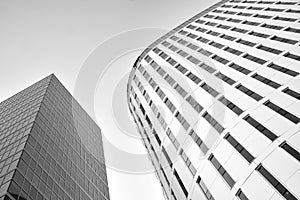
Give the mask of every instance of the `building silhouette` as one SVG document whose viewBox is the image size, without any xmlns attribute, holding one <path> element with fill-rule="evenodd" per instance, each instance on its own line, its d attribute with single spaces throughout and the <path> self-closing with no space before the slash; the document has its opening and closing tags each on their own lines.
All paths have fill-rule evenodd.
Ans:
<svg viewBox="0 0 300 200">
<path fill-rule="evenodd" d="M 154 42 L 141 54 L 135 63 L 130 75 L 127 89 L 129 109 L 136 124 L 167 199 L 187 199 L 191 200 L 208 199 L 260 199 L 282 199 L 295 200 L 300 198 L 300 118 L 300 67 L 300 2 L 293 0 L 223 0 L 188 20 Z"/>
<path fill-rule="evenodd" d="M 87 199 L 109 200 L 109 195 L 103 149 L 100 129 L 54 75 L 50 75 L 6 100 L 0 103 L 0 199 L 11 200 L 35 199 L 39 200 L 62 199 Z"/>
</svg>

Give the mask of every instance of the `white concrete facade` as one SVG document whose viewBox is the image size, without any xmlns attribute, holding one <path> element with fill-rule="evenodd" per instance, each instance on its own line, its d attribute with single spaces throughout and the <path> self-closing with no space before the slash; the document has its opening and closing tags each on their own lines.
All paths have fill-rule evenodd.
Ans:
<svg viewBox="0 0 300 200">
<path fill-rule="evenodd" d="M 187 199 L 191 200 L 206 199 L 260 199 L 300 199 L 300 77 L 300 2 L 293 0 L 278 1 L 240 0 L 223 0 L 182 24 L 149 46 L 137 60 L 131 73 L 128 84 L 128 105 L 148 152 L 167 199 Z"/>
</svg>

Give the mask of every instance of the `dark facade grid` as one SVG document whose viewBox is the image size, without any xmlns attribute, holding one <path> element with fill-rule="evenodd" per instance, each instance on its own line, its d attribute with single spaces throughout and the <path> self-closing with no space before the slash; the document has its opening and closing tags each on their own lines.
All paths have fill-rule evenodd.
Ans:
<svg viewBox="0 0 300 200">
<path fill-rule="evenodd" d="M 23 99 L 23 97 L 28 98 L 30 94 L 41 91 L 41 90 L 46 88 L 48 83 L 50 79 L 51 78 L 47 77 L 45 78 L 29 87 L 28 87 L 20 92 L 5 100 L 0 103 L 1 112 L 0 110 L 0 112 L 1 114 L 8 110 L 10 111 L 18 105 L 15 105 L 14 102 L 22 102 L 26 99 Z"/>
<path fill-rule="evenodd" d="M 40 81 L 33 85 L 33 87 L 29 87 L 1 103 L 2 108 L 1 119 L 2 125 L 1 123 L 0 138 L 1 139 L 0 146 L 0 167 L 1 171 L 0 176 L 0 197 L 7 191 L 16 168 L 27 140 L 29 136 L 34 121 L 41 104 L 43 98 L 50 79 L 50 77 L 46 77 L 46 78 Z"/>
<path fill-rule="evenodd" d="M 77 121 L 82 122 L 82 121 L 86 124 L 85 128 L 81 123 L 77 128 L 73 123 L 73 114 L 75 115 L 82 110 L 80 107 L 76 106 L 76 102 L 73 102 L 75 105 L 78 110 L 73 110 L 73 113 L 70 113 L 71 107 L 70 101 L 73 101 L 72 97 L 65 94 L 68 92 L 61 86 L 61 90 L 54 89 L 49 91 L 49 96 L 66 96 L 65 102 L 62 102 L 61 105 L 63 107 L 58 108 L 56 114 L 48 116 L 46 118 L 50 117 L 57 118 L 57 126 L 58 130 L 62 128 L 61 126 L 68 125 L 69 127 L 64 128 L 64 132 L 66 129 L 66 134 L 70 129 L 71 133 L 65 135 L 69 138 L 65 138 L 70 145 L 67 147 L 74 147 L 74 149 L 69 156 L 72 160 L 77 162 L 76 164 L 80 163 L 80 169 L 84 172 L 83 160 L 80 159 L 80 155 L 81 156 L 86 159 L 86 163 L 85 170 L 93 170 L 99 174 L 94 174 L 95 178 L 100 176 L 104 179 L 105 168 L 102 162 L 100 164 L 101 160 L 103 162 L 103 151 L 100 151 L 99 147 L 95 146 L 94 148 L 99 150 L 98 154 L 102 152 L 102 155 L 97 155 L 96 159 L 89 153 L 89 149 L 85 149 L 88 144 L 82 144 L 82 137 L 79 137 L 78 134 L 74 133 L 74 128 L 72 131 L 71 127 L 75 127 L 76 132 L 82 131 L 78 127 L 83 127 L 83 129 L 88 129 L 86 119 L 81 118 Z M 51 104 L 59 107 L 58 101 L 60 99 L 56 99 L 58 100 L 51 103 L 48 103 L 49 107 L 48 106 L 48 111 L 41 112 L 50 114 L 54 107 L 51 108 Z M 69 114 L 65 113 L 61 116 L 59 116 L 59 110 L 69 111 Z M 61 91 L 60 94 L 56 94 L 51 94 L 52 90 L 54 92 Z M 56 136 L 61 136 L 57 140 L 63 139 L 63 136 L 57 134 Z M 77 169 L 77 172 L 81 175 L 80 170 Z M 80 112 L 78 117 L 83 116 Z M 64 108 L 65 105 L 70 108 Z M 90 180 L 91 180 L 91 177 L 86 177 Z M 101 135 L 100 134 L 100 130 L 96 131 Z M 59 84 L 59 82 L 55 82 L 53 83 Z M 56 84 L 55 88 L 59 87 Z M 54 98 L 49 98 L 50 101 Z M 102 169 L 104 172 L 100 173 Z M 62 117 L 66 115 L 68 117 Z M 89 130 L 90 133 L 93 130 Z M 97 163 L 97 158 L 99 161 Z M 100 182 L 99 180 L 96 181 Z M 97 144 L 100 145 L 100 143 Z M 63 144 L 66 145 L 68 144 Z"/>
<path fill-rule="evenodd" d="M 26 98 L 18 99 L 8 104 L 6 104 L 6 106 L 1 109 L 0 130 L 2 130 L 10 125 L 5 124 L 5 122 L 9 120 L 11 124 L 12 122 L 13 124 L 12 120 L 17 120 L 18 118 L 22 118 L 22 115 L 26 115 L 28 111 L 28 109 L 34 109 L 33 106 L 37 106 L 38 107 L 41 102 L 41 101 L 46 90 L 46 86 L 40 86 L 42 87 L 35 88 L 35 90 L 28 91 L 28 93 L 26 93 Z"/>
<path fill-rule="evenodd" d="M 0 130 L 3 131 L 8 128 L 9 128 L 15 123 L 30 115 L 34 112 L 36 112 L 36 109 L 38 109 L 40 104 L 43 97 L 43 93 L 42 91 L 41 95 L 37 95 L 37 98 L 33 99 L 29 100 L 31 101 L 26 101 L 22 107 L 20 107 L 20 110 L 15 110 L 11 112 L 13 113 L 7 114 L 3 114 L 0 126 Z M 22 102 L 21 104 L 23 104 Z"/>
<path fill-rule="evenodd" d="M 0 199 L 35 199 L 39 200 L 44 199 L 94 199 L 105 200 L 109 199 L 104 156 L 102 148 L 101 131 L 85 112 L 61 84 L 53 74 L 46 78 L 49 82 L 43 82 L 42 87 L 32 87 L 44 90 L 35 94 L 44 94 L 41 98 L 31 101 L 25 100 L 27 95 L 21 95 L 20 99 L 27 102 L 28 110 L 32 113 L 31 118 L 19 126 L 21 130 L 25 130 L 25 134 L 18 132 L 15 140 L 20 141 L 19 146 L 15 146 L 11 152 L 17 152 L 14 158 L 11 166 L 12 172 L 8 173 L 4 180 L 7 181 L 7 175 L 12 180 L 7 182 L 0 190 L 0 196 L 8 192 L 6 196 Z M 99 143 L 90 144 L 89 141 L 83 140 L 81 135 L 84 131 L 89 134 L 88 136 L 98 140 Z M 33 98 L 37 96 L 29 93 L 27 96 Z M 90 151 L 91 148 L 96 148 L 97 153 Z M 76 116 L 80 122 L 76 123 Z M 12 103 L 18 103 L 15 99 Z M 37 105 L 30 103 L 31 102 L 37 103 Z M 15 135 L 10 133 L 10 137 Z M 4 169 L 8 169 L 5 165 Z"/>
<path fill-rule="evenodd" d="M 43 180 L 48 181 L 48 188 L 46 188 L 46 192 L 44 194 L 44 183 L 42 182 L 39 183 L 40 190 L 46 197 L 50 197 L 50 191 L 55 188 L 51 188 L 52 184 L 51 182 L 56 182 L 57 186 L 53 184 L 53 187 L 59 187 L 58 184 L 68 185 L 67 183 L 74 185 L 76 180 L 75 177 L 72 181 L 72 176 L 74 177 L 76 171 L 77 175 L 82 178 L 84 176 L 81 171 L 76 168 L 76 164 L 72 162 L 76 156 L 72 155 L 65 155 L 61 148 L 57 145 L 61 139 L 54 135 L 50 137 L 47 135 L 43 138 L 39 138 L 37 134 L 34 140 L 35 136 L 33 131 L 28 140 L 28 144 L 33 144 L 33 146 L 25 146 L 25 152 L 28 151 L 30 156 L 26 156 L 35 162 L 39 163 L 43 163 L 42 168 L 46 169 L 43 173 L 51 175 L 45 176 Z M 26 172 L 26 177 L 30 179 L 33 173 L 31 172 L 35 169 L 29 170 L 28 163 L 23 165 L 22 164 L 23 168 L 20 167 L 20 171 L 23 172 L 24 176 Z M 77 186 L 76 190 L 73 190 L 68 188 L 64 188 L 64 190 L 75 195 L 77 195 L 75 191 L 79 192 L 81 189 Z M 70 166 L 70 170 L 66 171 L 62 170 L 68 166 L 66 165 Z M 75 144 L 70 145 L 64 144 L 64 147 L 71 147 Z M 83 164 L 84 163 L 80 162 L 79 166 L 84 168 Z M 34 130 L 36 130 L 38 125 L 34 125 Z M 38 160 L 34 160 L 38 156 L 38 151 L 40 155 L 39 155 Z M 84 185 L 83 181 L 78 184 Z M 89 199 L 86 195 L 84 199 Z M 70 150 L 66 149 L 64 150 L 68 152 Z M 71 177 L 67 175 L 71 173 Z M 38 185 L 34 185 L 37 189 Z M 51 194 L 55 195 L 55 191 Z M 36 175 L 39 177 L 40 173 Z M 41 121 L 39 124 L 43 124 Z M 44 129 L 43 127 L 38 129 Z M 42 132 L 41 130 L 36 132 Z M 36 169 L 40 169 L 37 166 Z M 65 198 L 66 196 L 68 195 L 64 194 Z M 57 176 L 61 175 L 62 177 Z M 94 176 L 97 177 L 97 175 Z M 38 182 L 35 183 L 38 184 Z"/>
</svg>

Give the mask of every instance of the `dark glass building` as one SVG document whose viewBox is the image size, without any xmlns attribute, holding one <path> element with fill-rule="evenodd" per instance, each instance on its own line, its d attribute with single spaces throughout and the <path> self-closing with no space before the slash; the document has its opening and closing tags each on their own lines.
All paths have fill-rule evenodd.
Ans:
<svg viewBox="0 0 300 200">
<path fill-rule="evenodd" d="M 82 199 L 87 200 L 91 199 L 104 200 L 109 200 L 109 193 L 101 134 L 101 130 L 53 74 L 0 103 L 0 200 L 23 200 L 27 199 L 34 200 L 45 200 Z"/>
</svg>

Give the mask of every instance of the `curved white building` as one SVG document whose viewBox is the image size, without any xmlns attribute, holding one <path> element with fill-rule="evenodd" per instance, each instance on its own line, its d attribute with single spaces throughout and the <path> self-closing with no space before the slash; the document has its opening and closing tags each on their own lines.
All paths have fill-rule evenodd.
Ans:
<svg viewBox="0 0 300 200">
<path fill-rule="evenodd" d="M 269 200 L 282 199 L 295 200 L 300 198 L 300 77 L 300 2 L 293 0 L 278 1 L 274 0 L 226 0 L 218 3 L 200 13 L 177 27 L 150 45 L 138 58 L 131 73 L 128 84 L 128 105 L 148 152 L 167 199 L 187 200 L 212 199 L 238 199 L 245 200 L 250 199 Z"/>
</svg>

